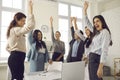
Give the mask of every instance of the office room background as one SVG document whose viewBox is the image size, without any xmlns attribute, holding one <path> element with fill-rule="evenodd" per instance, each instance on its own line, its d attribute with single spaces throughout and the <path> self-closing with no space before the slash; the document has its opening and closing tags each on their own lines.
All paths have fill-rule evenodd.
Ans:
<svg viewBox="0 0 120 80">
<path fill-rule="evenodd" d="M 36 23 L 36 29 L 39 29 L 43 31 L 44 37 L 43 35 L 43 40 L 47 42 L 46 43 L 51 45 L 51 36 L 50 32 L 51 32 L 49 21 L 50 16 L 53 16 L 54 20 L 54 31 L 55 31 L 59 30 L 61 33 L 61 40 L 65 42 L 65 50 L 66 48 L 65 59 L 67 58 L 69 47 L 69 41 L 71 40 L 70 33 L 70 16 L 74 16 L 78 18 L 77 24 L 79 29 L 83 30 L 82 27 L 83 26 L 82 22 L 83 14 L 82 10 L 83 6 L 83 1 L 85 0 L 33 0 L 34 2 L 34 10 L 33 12 L 35 17 Z M 94 16 L 100 14 L 102 14 L 104 17 L 110 29 L 112 34 L 113 46 L 110 47 L 109 50 L 106 64 L 105 65 L 110 67 L 111 69 L 111 74 L 114 75 L 114 59 L 116 58 L 120 58 L 120 35 L 119 37 L 120 31 L 120 0 L 86 0 L 90 2 L 90 6 L 88 10 L 88 16 L 92 22 L 93 15 Z M 7 28 L 15 13 L 15 12 L 20 11 L 21 11 L 27 14 L 27 0 L 0 0 L 0 80 L 6 80 L 7 78 L 7 61 L 9 54 L 5 49 L 7 41 L 6 38 L 6 34 Z M 29 63 L 25 62 L 25 72 L 28 72 L 29 70 L 28 64 Z"/>
</svg>

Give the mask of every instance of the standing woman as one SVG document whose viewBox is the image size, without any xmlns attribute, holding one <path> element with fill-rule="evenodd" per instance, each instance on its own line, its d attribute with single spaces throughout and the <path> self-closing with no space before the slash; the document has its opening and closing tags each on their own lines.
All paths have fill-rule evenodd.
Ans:
<svg viewBox="0 0 120 80">
<path fill-rule="evenodd" d="M 89 70 L 90 80 L 102 80 L 103 71 L 103 67 L 105 63 L 108 51 L 109 46 L 112 45 L 111 34 L 109 29 L 102 15 L 98 15 L 93 18 L 93 23 L 94 27 L 92 26 L 87 16 L 88 3 L 86 1 L 84 4 L 84 11 L 85 19 L 85 23 L 93 33 L 93 37 L 90 47 L 91 45 L 91 48 L 89 56 Z"/>
<path fill-rule="evenodd" d="M 88 64 L 89 54 L 91 47 L 90 45 L 92 41 L 93 34 L 86 25 L 85 30 L 86 36 L 87 36 L 84 42 L 85 52 L 83 56 L 82 60 L 85 61 L 86 64 L 85 69 L 85 73 L 84 80 L 89 80 L 89 75 Z"/>
<path fill-rule="evenodd" d="M 39 30 L 37 30 L 33 31 L 35 32 L 31 31 L 29 32 L 28 37 L 28 41 L 30 46 L 30 50 L 29 50 L 28 54 L 27 58 L 28 56 L 28 61 L 30 61 L 30 72 L 43 71 L 44 71 L 45 64 L 49 59 L 48 51 L 45 43 L 42 39 L 42 32 Z M 33 34 L 31 33 L 33 32 L 34 33 Z"/>
<path fill-rule="evenodd" d="M 71 29 L 71 33 L 72 39 L 69 44 L 70 46 L 69 53 L 67 57 L 67 62 L 72 62 L 81 61 L 82 59 L 82 58 L 84 51 L 84 38 L 83 33 L 80 29 L 79 31 L 77 25 L 76 21 L 77 23 L 77 18 L 73 17 L 73 19 L 71 16 L 71 27 L 72 25 Z M 72 23 L 72 22 L 74 22 L 74 28 Z M 75 31 L 74 29 L 75 27 Z"/>
<path fill-rule="evenodd" d="M 50 17 L 51 31 L 52 40 L 53 44 L 54 52 L 52 58 L 53 61 L 62 61 L 63 62 L 64 61 L 65 47 L 64 41 L 63 43 L 60 39 L 60 37 L 61 35 L 59 31 L 56 31 L 55 35 L 55 39 L 54 37 L 53 26 L 53 19 L 54 18 Z"/>
<path fill-rule="evenodd" d="M 15 14 L 14 18 L 10 24 L 8 28 L 7 34 L 7 38 L 8 42 L 6 50 L 10 52 L 10 55 L 8 59 L 8 65 L 10 69 L 12 75 L 12 79 L 10 80 L 23 80 L 24 76 L 24 63 L 26 52 L 25 34 L 32 30 L 34 27 L 35 22 L 34 19 L 33 14 L 33 10 L 32 12 L 33 6 L 32 1 L 29 1 L 29 15 L 30 15 L 28 19 L 28 26 L 26 26 L 24 27 L 26 19 L 26 17 L 23 13 L 19 12 Z"/>
</svg>

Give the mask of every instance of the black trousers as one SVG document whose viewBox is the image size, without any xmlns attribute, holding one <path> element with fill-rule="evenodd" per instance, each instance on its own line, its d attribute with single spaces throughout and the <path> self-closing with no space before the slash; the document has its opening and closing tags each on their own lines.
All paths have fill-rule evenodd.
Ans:
<svg viewBox="0 0 120 80">
<path fill-rule="evenodd" d="M 96 53 L 90 53 L 89 56 L 89 62 L 88 66 L 89 70 L 89 74 L 90 80 L 104 80 L 102 78 L 98 78 L 97 74 L 98 66 L 99 68 L 100 59 L 100 55 L 94 54 Z"/>
<path fill-rule="evenodd" d="M 12 75 L 12 79 L 10 80 L 15 80 L 13 79 L 19 80 L 23 80 L 24 76 L 24 67 L 25 53 L 24 52 L 16 51 L 12 51 L 8 59 L 8 65 L 10 69 Z"/>
<path fill-rule="evenodd" d="M 75 62 L 80 61 L 82 60 L 78 57 L 71 57 L 70 62 Z"/>
<path fill-rule="evenodd" d="M 62 53 L 54 52 L 52 58 L 53 61 L 57 61 L 56 60 L 61 54 Z M 59 61 L 65 62 L 64 61 L 64 57 L 62 57 Z"/>
</svg>

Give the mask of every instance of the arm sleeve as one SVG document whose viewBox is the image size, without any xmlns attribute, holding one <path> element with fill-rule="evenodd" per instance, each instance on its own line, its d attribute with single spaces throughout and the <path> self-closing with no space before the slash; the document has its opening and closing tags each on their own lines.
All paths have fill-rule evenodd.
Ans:
<svg viewBox="0 0 120 80">
<path fill-rule="evenodd" d="M 63 47 L 62 54 L 65 54 L 65 43 L 63 41 Z"/>
<path fill-rule="evenodd" d="M 87 14 L 85 17 L 84 15 L 84 24 L 83 28 L 84 30 L 86 25 L 90 30 L 92 33 L 93 31 L 93 27 L 89 19 L 88 18 Z"/>
<path fill-rule="evenodd" d="M 31 48 L 28 52 L 27 59 L 29 61 L 30 61 L 31 55 Z"/>
<path fill-rule="evenodd" d="M 55 39 L 53 30 L 53 26 L 51 30 L 52 41 L 54 44 Z"/>
<path fill-rule="evenodd" d="M 33 30 L 29 32 L 28 35 L 28 42 L 31 47 L 33 42 L 34 42 L 33 33 L 32 35 Z"/>
<path fill-rule="evenodd" d="M 102 37 L 102 43 L 101 41 L 102 47 L 102 52 L 100 60 L 100 63 L 106 64 L 105 63 L 107 55 L 110 42 L 110 38 L 111 40 L 109 32 L 106 30 L 104 30 Z"/>
<path fill-rule="evenodd" d="M 74 31 L 75 33 L 73 26 L 71 28 L 71 34 L 73 40 L 74 38 Z"/>
<path fill-rule="evenodd" d="M 29 15 L 28 19 L 27 26 L 22 27 L 19 31 L 17 30 L 15 30 L 16 35 L 19 35 L 17 36 L 25 34 L 32 30 L 33 28 L 34 30 L 35 24 L 34 16 L 33 15 Z"/>
<path fill-rule="evenodd" d="M 10 52 L 10 48 L 8 43 L 7 42 L 6 49 L 9 53 Z"/>
</svg>

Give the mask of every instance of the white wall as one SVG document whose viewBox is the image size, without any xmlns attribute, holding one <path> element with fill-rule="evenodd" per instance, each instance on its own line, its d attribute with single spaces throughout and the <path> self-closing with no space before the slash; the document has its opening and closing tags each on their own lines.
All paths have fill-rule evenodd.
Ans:
<svg viewBox="0 0 120 80">
<path fill-rule="evenodd" d="M 100 14 L 105 11 L 110 10 L 115 8 L 120 7 L 120 0 L 109 0 L 105 2 L 103 1 L 104 2 L 95 3 L 97 4 L 96 8 L 97 12 L 95 13 Z"/>
<path fill-rule="evenodd" d="M 108 1 L 103 1 L 99 2 L 95 1 L 91 2 L 93 1 L 89 2 L 90 4 L 89 3 L 90 7 L 89 5 L 89 11 L 88 9 L 89 13 L 90 14 L 88 14 L 90 18 L 92 18 L 96 15 L 98 15 L 105 11 L 110 10 L 115 8 L 120 7 L 120 0 L 106 0 Z"/>
<path fill-rule="evenodd" d="M 104 6 L 104 11 L 113 9 L 119 7 L 120 7 L 120 0 L 112 0 L 111 2 L 107 2 Z"/>
<path fill-rule="evenodd" d="M 7 67 L 6 66 L 8 65 L 2 66 L 4 65 L 0 65 L 0 80 L 6 80 L 7 74 Z"/>
<path fill-rule="evenodd" d="M 36 28 L 41 29 L 42 24 L 43 25 L 47 25 L 49 27 L 49 31 L 43 35 L 47 38 L 47 41 L 50 41 L 51 38 L 50 33 L 50 25 L 49 20 L 50 16 L 53 16 L 54 20 L 54 29 L 57 30 L 58 24 L 58 5 L 57 4 L 59 3 L 55 2 L 48 1 L 42 0 L 34 0 L 34 12 L 36 23 Z"/>
<path fill-rule="evenodd" d="M 73 4 L 81 6 L 83 5 L 83 1 L 81 0 L 73 0 L 75 1 L 71 0 L 58 0 L 58 2 L 63 2 Z"/>
</svg>

